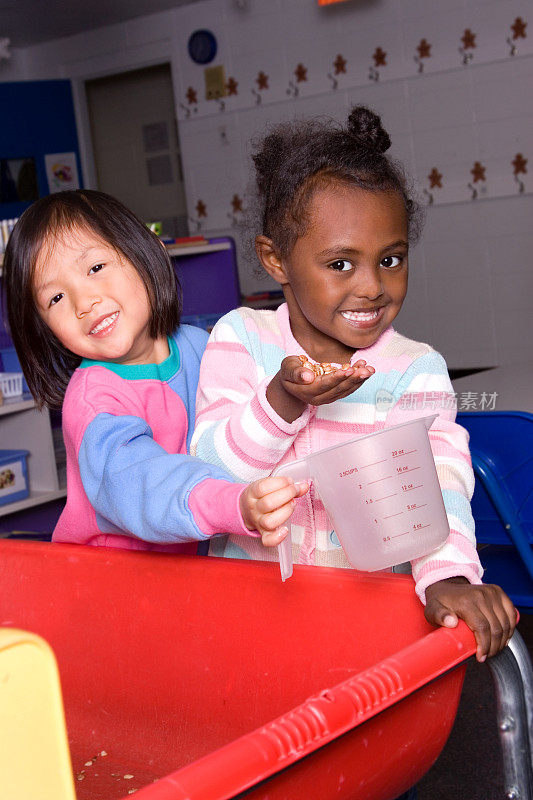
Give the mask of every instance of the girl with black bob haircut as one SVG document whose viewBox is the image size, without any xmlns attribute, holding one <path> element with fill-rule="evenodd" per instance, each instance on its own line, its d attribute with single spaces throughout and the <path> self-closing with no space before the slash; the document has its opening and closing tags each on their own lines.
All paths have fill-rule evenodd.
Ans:
<svg viewBox="0 0 533 800">
<path fill-rule="evenodd" d="M 164 246 L 145 224 L 117 200 L 100 192 L 82 190 L 53 194 L 34 203 L 19 219 L 8 242 L 4 264 L 8 317 L 12 335 L 30 389 L 39 404 L 62 405 L 63 433 L 67 457 L 67 502 L 52 536 L 54 541 L 138 549 L 196 552 L 199 543 L 228 530 L 239 537 L 258 536 L 267 547 L 278 544 L 289 532 L 283 525 L 293 511 L 293 499 L 307 491 L 307 485 L 296 487 L 287 478 L 271 478 L 248 485 L 236 483 L 227 471 L 187 455 L 193 428 L 199 365 L 209 335 L 200 328 L 180 324 L 181 302 L 177 280 Z"/>
<path fill-rule="evenodd" d="M 76 228 L 87 228 L 103 239 L 132 264 L 145 286 L 151 308 L 150 335 L 155 338 L 172 334 L 179 324 L 182 306 L 180 286 L 168 255 L 157 236 L 126 207 L 112 196 L 95 190 L 56 192 L 38 200 L 23 213 L 9 240 L 4 257 L 4 287 L 10 332 L 29 388 L 39 406 L 60 407 L 70 376 L 82 359 L 68 350 L 51 331 L 38 312 L 33 286 L 37 258 L 43 246 L 51 246 L 55 239 Z"/>
<path fill-rule="evenodd" d="M 474 482 L 466 431 L 455 422 L 455 398 L 444 359 L 430 345 L 408 339 L 392 328 L 407 293 L 409 245 L 419 237 L 423 214 L 407 183 L 402 167 L 387 155 L 391 141 L 376 112 L 360 105 L 351 110 L 345 125 L 332 120 L 299 120 L 276 125 L 257 144 L 253 155 L 256 183 L 256 253 L 263 270 L 282 287 L 286 302 L 276 310 L 236 309 L 216 323 L 202 362 L 198 389 L 196 425 L 190 452 L 230 471 L 237 480 L 253 480 L 269 474 L 280 464 L 307 457 L 312 452 L 437 412 L 429 435 L 449 525 L 449 537 L 438 549 L 411 562 L 416 591 L 432 624 L 455 627 L 461 617 L 476 634 L 480 662 L 503 648 L 514 630 L 517 615 L 511 601 L 499 587 L 483 584 L 470 505 Z M 300 564 L 350 568 L 349 563 L 318 494 L 312 491 L 296 508 L 291 525 L 293 562 Z M 210 554 L 276 560 L 278 555 L 254 540 L 228 536 L 210 541 Z M 384 497 L 380 513 L 389 515 L 387 501 Z"/>
</svg>

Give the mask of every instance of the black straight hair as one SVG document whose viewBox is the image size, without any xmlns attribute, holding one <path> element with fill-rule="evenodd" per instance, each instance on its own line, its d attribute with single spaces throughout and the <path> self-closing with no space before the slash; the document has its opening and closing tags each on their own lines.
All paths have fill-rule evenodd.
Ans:
<svg viewBox="0 0 533 800">
<path fill-rule="evenodd" d="M 29 389 L 39 406 L 60 407 L 71 375 L 81 361 L 80 357 L 65 348 L 42 319 L 37 308 L 34 290 L 34 275 L 39 254 L 44 245 L 52 247 L 55 239 L 77 228 L 88 230 L 110 245 L 135 268 L 146 288 L 151 310 L 149 334 L 153 339 L 172 334 L 179 325 L 182 307 L 181 289 L 168 254 L 158 237 L 132 212 L 113 196 L 94 190 L 77 190 L 54 193 L 36 201 L 22 215 L 13 229 L 5 251 L 3 270 L 3 288 L 9 328 Z"/>
</svg>

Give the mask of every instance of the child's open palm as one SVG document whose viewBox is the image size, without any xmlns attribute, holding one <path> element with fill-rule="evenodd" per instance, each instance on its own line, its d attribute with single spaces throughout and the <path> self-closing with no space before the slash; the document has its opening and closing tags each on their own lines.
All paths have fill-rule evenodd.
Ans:
<svg viewBox="0 0 533 800">
<path fill-rule="evenodd" d="M 283 360 L 280 371 L 282 384 L 288 392 L 309 405 L 320 405 L 330 403 L 347 396 L 360 387 L 375 371 L 373 367 L 367 365 L 364 360 L 358 360 L 353 366 L 345 365 L 325 374 L 318 376 L 296 356 L 289 356 Z"/>
<path fill-rule="evenodd" d="M 310 489 L 306 482 L 296 483 L 290 478 L 281 476 L 263 478 L 253 482 L 243 491 L 240 497 L 240 509 L 245 525 L 251 530 L 256 530 L 261 535 L 263 546 L 276 546 L 288 535 L 288 528 L 283 525 L 289 518 L 294 510 L 296 498 L 303 496 Z"/>
<path fill-rule="evenodd" d="M 351 394 L 361 386 L 375 371 L 373 367 L 366 364 L 365 360 L 359 360 L 353 365 L 344 365 L 326 372 L 319 376 L 297 356 L 289 356 L 282 360 L 280 369 L 267 387 L 267 399 L 280 416 L 290 422 L 300 415 L 307 404 L 316 406 L 334 402 Z"/>
</svg>

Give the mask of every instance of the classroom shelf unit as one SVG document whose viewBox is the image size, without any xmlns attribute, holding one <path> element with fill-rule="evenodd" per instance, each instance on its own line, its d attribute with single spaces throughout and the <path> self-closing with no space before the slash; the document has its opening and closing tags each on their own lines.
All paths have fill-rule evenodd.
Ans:
<svg viewBox="0 0 533 800">
<path fill-rule="evenodd" d="M 29 451 L 28 462 L 28 470 L 30 489 L 29 497 L 20 501 L 0 506 L 0 517 L 14 514 L 51 501 L 60 500 L 66 496 L 66 489 L 60 486 L 49 411 L 45 408 L 40 412 L 30 395 L 24 395 L 19 398 L 6 399 L 0 407 L 0 440 L 2 449 L 24 449 Z"/>
</svg>

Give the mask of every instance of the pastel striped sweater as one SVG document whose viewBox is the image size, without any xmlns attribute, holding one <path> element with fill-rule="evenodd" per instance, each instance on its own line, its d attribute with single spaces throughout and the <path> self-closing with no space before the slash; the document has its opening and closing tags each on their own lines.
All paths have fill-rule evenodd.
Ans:
<svg viewBox="0 0 533 800">
<path fill-rule="evenodd" d="M 228 470 L 236 480 L 249 482 L 268 475 L 280 464 L 303 457 L 320 449 L 409 420 L 437 412 L 438 416 L 429 433 L 451 532 L 444 545 L 429 555 L 412 562 L 412 569 L 418 595 L 424 603 L 427 585 L 448 577 L 463 575 L 472 583 L 481 583 L 482 570 L 475 547 L 474 524 L 469 503 L 474 487 L 467 432 L 455 422 L 454 396 L 444 359 L 428 345 L 407 339 L 389 327 L 373 346 L 355 352 L 351 363 L 363 357 L 376 371 L 360 388 L 344 399 L 316 407 L 308 406 L 299 418 L 289 424 L 280 417 L 266 400 L 266 388 L 287 355 L 306 355 L 292 334 L 287 305 L 283 304 L 276 312 L 240 308 L 224 316 L 213 329 L 201 363 L 196 410 L 196 425 L 191 444 L 192 454 Z M 294 563 L 341 567 L 350 567 L 320 499 L 311 485 L 310 493 L 298 502 L 291 520 Z M 278 560 L 277 548 L 264 548 L 259 540 L 230 535 L 210 540 L 210 555 L 268 560 Z"/>
</svg>

